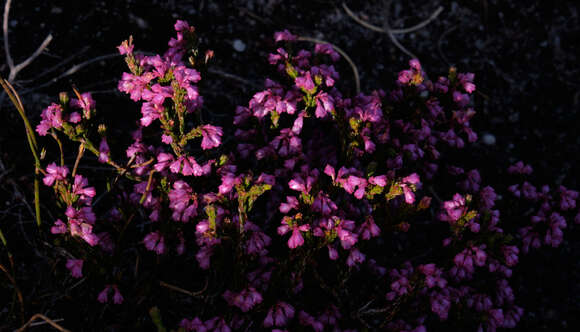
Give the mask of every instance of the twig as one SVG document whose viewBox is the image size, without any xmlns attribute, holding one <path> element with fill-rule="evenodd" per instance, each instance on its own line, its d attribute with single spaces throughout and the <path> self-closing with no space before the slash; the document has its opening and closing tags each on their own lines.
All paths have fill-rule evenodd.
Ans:
<svg viewBox="0 0 580 332">
<path fill-rule="evenodd" d="M 321 44 L 328 44 L 344 58 L 348 62 L 352 69 L 355 80 L 356 92 L 357 96 L 360 92 L 360 78 L 358 70 L 355 64 L 349 56 L 341 49 L 335 45 L 325 41 L 318 39 L 309 37 L 299 36 L 298 40 L 311 42 Z"/>
<path fill-rule="evenodd" d="M 415 25 L 408 28 L 394 29 L 390 29 L 391 33 L 395 35 L 398 34 L 405 34 L 413 32 L 420 29 L 424 27 L 430 23 L 440 15 L 443 10 L 443 6 L 439 6 L 427 19 Z M 354 20 L 361 25 L 371 30 L 378 32 L 384 33 L 388 33 L 385 29 L 381 28 L 361 19 L 349 9 L 349 7 L 343 2 L 342 4 L 343 8 L 347 14 Z"/>
<path fill-rule="evenodd" d="M 39 326 L 48 324 L 48 322 L 44 321 L 40 322 L 31 323 L 29 326 L 32 327 Z M 61 322 L 65 320 L 62 318 L 60 318 L 58 319 L 51 320 L 56 323 L 57 322 Z"/>
<path fill-rule="evenodd" d="M 7 63 L 11 71 L 14 66 L 14 63 L 11 54 L 9 46 L 8 31 L 8 21 L 10 8 L 11 4 L 11 0 L 7 0 L 5 4 L 3 16 L 3 27 L 4 45 Z"/>
<path fill-rule="evenodd" d="M 51 34 L 48 35 L 34 53 L 25 60 L 19 64 L 15 66 L 10 52 L 8 26 L 9 13 L 11 5 L 11 0 L 7 0 L 5 4 L 3 16 L 3 27 L 4 45 L 7 63 L 9 67 L 10 71 L 8 78 L 8 82 L 13 82 L 16 76 L 20 71 L 26 67 L 43 52 L 50 43 L 53 38 Z"/>
<path fill-rule="evenodd" d="M 207 289 L 209 281 L 206 277 L 206 282 L 204 286 L 201 290 L 196 292 L 192 292 L 176 286 L 166 283 L 163 281 L 159 281 L 160 286 L 179 292 L 193 297 L 198 297 Z"/>
<path fill-rule="evenodd" d="M 87 52 L 90 48 L 89 46 L 84 46 L 80 51 L 73 54 L 63 60 L 55 65 L 43 71 L 31 79 L 23 80 L 21 79 L 17 81 L 20 83 L 28 83 L 33 82 L 60 68 L 64 66 L 68 63 L 70 62 L 80 55 Z"/>
<path fill-rule="evenodd" d="M 76 174 L 78 167 L 80 161 L 84 153 L 85 149 L 85 144 L 83 143 L 82 142 L 79 146 L 77 157 L 75 161 L 75 162 L 71 176 L 74 178 Z"/>
<path fill-rule="evenodd" d="M 32 326 L 32 324 L 35 320 L 40 319 L 44 320 L 47 324 L 49 324 L 56 329 L 62 332 L 71 332 L 70 330 L 66 329 L 58 324 L 53 320 L 41 314 L 37 313 L 30 318 L 29 321 L 16 331 L 17 332 L 22 332 L 26 330 L 29 326 Z"/>
<path fill-rule="evenodd" d="M 76 64 L 60 75 L 42 84 L 32 88 L 23 91 L 22 93 L 23 95 L 40 89 L 51 85 L 62 79 L 75 73 L 81 69 L 95 62 L 117 57 L 121 55 L 114 53 L 116 54 L 109 54 L 96 57 L 97 58 L 90 59 L 79 64 Z"/>
<path fill-rule="evenodd" d="M 9 73 L 8 81 L 12 82 L 16 76 L 20 71 L 26 67 L 40 55 L 46 48 L 53 38 L 51 34 L 49 34 L 42 43 L 32 55 L 22 62 L 10 70 L 10 75 Z"/>
<path fill-rule="evenodd" d="M 416 31 L 426 26 L 439 16 L 443 10 L 443 7 L 439 6 L 427 19 L 415 25 L 408 28 L 394 29 L 390 28 L 388 21 L 388 15 L 384 23 L 384 28 L 379 27 L 372 24 L 363 20 L 353 13 L 343 1 L 342 6 L 346 13 L 354 20 L 361 25 L 371 30 L 387 34 L 394 45 L 407 55 L 412 58 L 417 58 L 414 54 L 407 49 L 395 38 L 394 34 L 404 34 Z M 390 5 L 390 2 L 389 2 L 386 9 L 388 14 Z"/>
<path fill-rule="evenodd" d="M 24 321 L 24 302 L 22 294 L 14 278 L 2 264 L 0 264 L 0 269 L 4 272 L 6 276 L 12 284 L 14 288 L 14 290 L 17 296 L 20 305 L 21 313 L 20 311 L 22 321 Z"/>
<path fill-rule="evenodd" d="M 155 173 L 155 171 L 154 169 L 150 171 L 146 187 L 144 192 L 139 202 L 139 204 L 143 204 L 147 196 L 147 195 L 150 191 L 154 173 Z"/>
<path fill-rule="evenodd" d="M 391 2 L 392 1 L 388 1 L 385 9 L 386 15 L 385 14 L 386 17 L 384 23 L 384 27 L 390 39 L 396 47 L 398 47 L 402 52 L 406 54 L 410 57 L 415 59 L 418 57 L 408 50 L 397 40 L 392 32 L 388 21 L 389 21 Z"/>
</svg>

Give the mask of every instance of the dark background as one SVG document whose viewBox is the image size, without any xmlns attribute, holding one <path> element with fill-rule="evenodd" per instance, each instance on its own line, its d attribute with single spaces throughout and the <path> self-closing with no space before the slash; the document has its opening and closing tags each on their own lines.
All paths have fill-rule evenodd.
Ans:
<svg viewBox="0 0 580 332">
<path fill-rule="evenodd" d="M 36 125 L 41 110 L 74 84 L 81 92 L 92 91 L 99 112 L 112 117 L 111 122 L 122 131 L 124 122 L 132 129 L 138 111 L 115 88 L 125 67 L 122 57 L 106 56 L 117 52 L 115 47 L 132 34 L 137 50 L 162 53 L 165 49 L 176 19 L 183 19 L 195 26 L 204 45 L 215 51 L 215 61 L 200 87 L 207 106 L 222 124 L 228 124 L 236 105 L 244 105 L 271 72 L 266 55 L 275 48 L 272 38 L 274 31 L 287 29 L 296 34 L 324 39 L 343 49 L 355 62 L 360 72 L 362 92 L 380 88 L 389 90 L 399 70 L 406 68 L 409 57 L 394 45 L 388 35 L 363 28 L 346 14 L 340 1 L 283 1 L 279 0 L 193 1 L 122 0 L 114 1 L 33 1 L 13 0 L 9 21 L 11 54 L 17 64 L 28 57 L 50 32 L 55 37 L 45 52 L 17 76 L 14 85 L 21 95 L 30 118 Z M 537 0 L 411 1 L 389 1 L 346 1 L 351 10 L 375 25 L 382 26 L 387 22 L 393 28 L 409 27 L 426 19 L 441 5 L 444 11 L 427 26 L 414 32 L 396 36 L 400 43 L 417 56 L 431 77 L 446 73 L 451 64 L 461 71 L 474 73 L 478 91 L 475 95 L 476 116 L 472 124 L 479 136 L 495 137 L 495 144 L 475 143 L 465 155 L 481 169 L 484 182 L 495 184 L 505 181 L 503 166 L 522 159 L 533 165 L 536 184 L 564 185 L 578 190 L 580 150 L 579 123 L 580 75 L 578 62 L 579 44 L 572 36 L 580 34 L 578 1 Z M 580 279 L 578 231 L 568 229 L 563 246 L 556 249 L 545 249 L 522 258 L 523 269 L 515 270 L 516 302 L 526 310 L 519 330 L 573 330 L 580 318 Z M 32 216 L 26 202 L 31 202 L 33 166 L 20 119 L 6 98 L 2 98 L 0 118 L 0 226 L 11 243 L 23 292 L 37 310 L 52 311 L 34 296 L 38 294 L 31 273 L 38 273 Z M 342 88 L 352 90 L 352 70 L 343 62 L 340 67 Z M 0 55 L 0 72 L 5 79 L 9 73 L 2 43 Z M 84 63 L 75 73 L 65 74 L 73 66 Z M 234 48 L 240 41 L 244 44 L 243 50 Z"/>
</svg>

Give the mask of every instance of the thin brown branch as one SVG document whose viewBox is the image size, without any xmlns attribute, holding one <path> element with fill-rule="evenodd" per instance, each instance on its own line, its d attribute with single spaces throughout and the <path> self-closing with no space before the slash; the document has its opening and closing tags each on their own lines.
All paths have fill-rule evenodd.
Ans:
<svg viewBox="0 0 580 332">
<path fill-rule="evenodd" d="M 78 167 L 79 163 L 81 159 L 84 154 L 85 148 L 85 144 L 83 143 L 82 142 L 79 146 L 78 152 L 73 169 L 72 174 L 71 174 L 73 178 L 75 177 Z"/>
<path fill-rule="evenodd" d="M 8 279 L 12 284 L 14 288 L 14 290 L 17 296 L 19 304 L 20 304 L 20 313 L 22 321 L 24 321 L 24 302 L 22 294 L 12 274 L 1 264 L 0 265 L 0 270 L 2 270 L 5 274 Z"/>
<path fill-rule="evenodd" d="M 398 34 L 405 34 L 413 32 L 422 28 L 426 26 L 438 17 L 443 11 L 443 7 L 439 6 L 427 19 L 413 26 L 407 28 L 395 29 L 390 29 L 391 33 L 395 35 Z M 347 14 L 354 20 L 361 25 L 369 29 L 374 31 L 384 33 L 388 32 L 384 29 L 374 25 L 362 19 L 352 12 L 348 6 L 343 2 L 342 4 L 343 8 Z"/>
<path fill-rule="evenodd" d="M 201 290 L 196 292 L 192 292 L 188 290 L 186 290 L 177 286 L 172 285 L 162 281 L 159 282 L 160 286 L 188 295 L 194 297 L 198 297 L 207 289 L 209 282 L 209 281 L 206 277 L 206 281 L 204 286 Z"/>
<path fill-rule="evenodd" d="M 49 34 L 42 43 L 31 56 L 19 64 L 12 68 L 11 67 L 10 73 L 8 79 L 9 82 L 12 82 L 20 71 L 26 67 L 40 55 L 48 46 L 52 40 L 53 39 L 52 34 Z"/>
<path fill-rule="evenodd" d="M 16 331 L 17 332 L 22 332 L 26 330 L 35 320 L 40 319 L 44 321 L 56 329 L 62 332 L 72 332 L 58 324 L 53 320 L 39 313 L 37 313 L 30 318 L 29 321 Z"/>
<path fill-rule="evenodd" d="M 11 5 L 11 0 L 7 0 L 5 4 L 3 16 L 3 30 L 4 44 L 6 59 L 8 65 L 11 71 L 14 66 L 14 63 L 12 58 L 11 55 L 9 44 L 8 33 L 8 25 L 9 13 Z"/>
</svg>

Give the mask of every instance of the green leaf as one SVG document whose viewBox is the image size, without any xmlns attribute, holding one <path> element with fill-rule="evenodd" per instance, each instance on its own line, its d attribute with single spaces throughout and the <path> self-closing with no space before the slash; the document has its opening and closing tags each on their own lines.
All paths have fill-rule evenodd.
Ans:
<svg viewBox="0 0 580 332">
<path fill-rule="evenodd" d="M 160 311 L 157 307 L 153 307 L 149 310 L 149 314 L 154 324 L 157 328 L 157 332 L 166 332 L 166 328 L 163 325 L 163 324 Z"/>
</svg>

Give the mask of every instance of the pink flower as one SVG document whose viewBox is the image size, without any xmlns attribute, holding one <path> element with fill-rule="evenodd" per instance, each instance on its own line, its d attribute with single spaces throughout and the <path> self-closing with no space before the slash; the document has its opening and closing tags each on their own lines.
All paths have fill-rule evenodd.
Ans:
<svg viewBox="0 0 580 332">
<path fill-rule="evenodd" d="M 117 286 L 115 285 L 113 285 L 114 292 L 113 299 L 113 303 L 116 304 L 122 304 L 124 300 L 124 299 L 119 290 Z"/>
<path fill-rule="evenodd" d="M 69 172 L 67 167 L 65 166 L 57 166 L 56 163 L 52 163 L 47 166 L 46 171 L 47 173 L 43 179 L 43 183 L 48 186 L 52 186 L 53 185 L 55 181 L 62 181 L 67 177 L 68 173 Z"/>
<path fill-rule="evenodd" d="M 83 262 L 85 262 L 81 259 L 68 259 L 67 263 L 66 264 L 67 270 L 68 268 L 71 273 L 72 277 L 77 278 L 81 278 L 82 276 L 82 272 Z"/>
<path fill-rule="evenodd" d="M 271 307 L 267 314 L 267 315 L 263 323 L 264 327 L 269 327 L 276 326 L 281 327 L 286 326 L 287 322 L 294 317 L 295 313 L 294 308 L 290 305 L 284 302 L 278 302 L 275 306 Z"/>
<path fill-rule="evenodd" d="M 275 32 L 274 36 L 275 42 L 286 41 L 293 41 L 297 40 L 297 36 L 296 36 L 292 34 L 287 30 L 286 30 L 279 32 Z"/>
<path fill-rule="evenodd" d="M 57 104 L 53 103 L 48 107 L 42 111 L 41 116 L 41 120 L 40 124 L 36 128 L 36 130 L 40 136 L 45 136 L 51 128 L 57 129 L 62 127 L 63 123 L 62 112 L 62 107 Z"/>
<path fill-rule="evenodd" d="M 55 225 L 51 227 L 51 233 L 54 234 L 63 234 L 67 232 L 67 226 L 62 220 L 58 219 L 57 219 L 54 224 Z"/>
<path fill-rule="evenodd" d="M 299 205 L 299 202 L 297 198 L 293 196 L 287 196 L 286 198 L 287 202 L 285 203 L 281 203 L 279 209 L 280 212 L 285 214 L 289 212 L 289 211 L 293 209 L 297 209 Z"/>
<path fill-rule="evenodd" d="M 160 232 L 152 232 L 145 236 L 145 237 L 143 241 L 145 245 L 148 250 L 154 251 L 159 255 L 163 254 L 165 250 L 164 238 L 158 233 Z"/>
<path fill-rule="evenodd" d="M 308 71 L 302 76 L 296 77 L 295 82 L 295 83 L 297 87 L 302 89 L 308 93 L 313 93 L 316 87 L 312 79 L 309 71 Z"/>
<path fill-rule="evenodd" d="M 288 231 L 292 230 L 292 234 L 288 241 L 289 248 L 293 249 L 304 244 L 304 240 L 300 232 L 306 232 L 310 230 L 310 225 L 306 224 L 299 226 L 295 223 L 294 223 L 292 219 L 288 217 L 284 217 L 282 221 L 282 225 L 278 227 L 277 231 L 279 235 L 285 235 Z"/>
<path fill-rule="evenodd" d="M 214 126 L 208 124 L 201 127 L 201 131 L 203 139 L 202 140 L 201 146 L 204 150 L 213 148 L 219 146 L 221 143 L 221 137 L 223 134 L 222 128 Z"/>
<path fill-rule="evenodd" d="M 124 41 L 120 44 L 122 45 L 117 46 L 118 49 L 120 54 L 123 55 L 127 54 L 131 54 L 133 53 L 134 45 L 127 40 Z"/>
<path fill-rule="evenodd" d="M 102 138 L 99 148 L 99 159 L 98 157 L 99 162 L 104 163 L 105 163 L 109 161 L 110 149 L 107 142 L 105 138 Z"/>
<path fill-rule="evenodd" d="M 330 44 L 316 44 L 315 47 L 314 52 L 320 54 L 325 54 L 329 55 L 334 62 L 338 61 L 340 58 L 340 56 L 334 49 Z"/>
<path fill-rule="evenodd" d="M 105 303 L 108 301 L 108 294 L 110 287 L 108 284 L 99 294 L 97 298 L 97 299 L 99 302 L 104 304 Z"/>
<path fill-rule="evenodd" d="M 78 108 L 83 109 L 85 117 L 85 118 L 89 118 L 90 116 L 88 115 L 91 110 L 95 108 L 95 104 L 96 104 L 90 93 L 86 92 L 88 93 L 85 93 L 81 94 L 81 99 L 74 99 L 74 98 L 70 100 L 70 106 L 74 108 Z"/>
<path fill-rule="evenodd" d="M 350 254 L 347 259 L 347 266 L 352 267 L 361 263 L 365 260 L 366 256 L 357 249 L 355 248 L 350 251 Z"/>
<path fill-rule="evenodd" d="M 316 102 L 316 106 L 315 115 L 318 118 L 322 118 L 326 116 L 327 114 L 331 113 L 334 108 L 334 100 L 331 96 L 324 92 L 321 92 L 317 94 L 315 98 Z"/>
<path fill-rule="evenodd" d="M 375 185 L 382 187 L 385 187 L 387 182 L 386 181 L 386 176 L 384 175 L 380 175 L 382 176 L 377 176 L 375 177 L 371 176 L 368 181 L 372 184 Z"/>
</svg>

